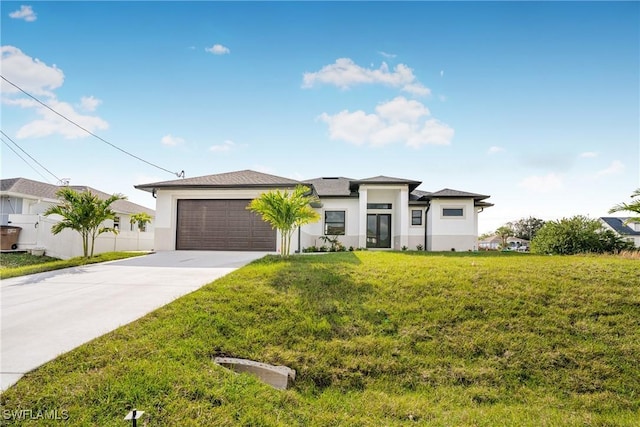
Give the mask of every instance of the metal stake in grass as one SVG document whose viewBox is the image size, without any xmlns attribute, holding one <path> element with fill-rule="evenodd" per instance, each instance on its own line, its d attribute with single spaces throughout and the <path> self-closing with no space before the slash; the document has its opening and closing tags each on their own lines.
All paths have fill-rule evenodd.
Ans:
<svg viewBox="0 0 640 427">
<path fill-rule="evenodd" d="M 135 408 L 127 414 L 124 419 L 125 420 L 132 420 L 132 427 L 136 427 L 137 425 L 137 419 L 141 417 L 144 413 L 144 411 L 138 411 Z"/>
</svg>

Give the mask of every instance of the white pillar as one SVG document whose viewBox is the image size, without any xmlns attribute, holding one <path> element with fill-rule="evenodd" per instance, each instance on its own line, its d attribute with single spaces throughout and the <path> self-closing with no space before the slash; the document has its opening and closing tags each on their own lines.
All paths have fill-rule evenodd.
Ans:
<svg viewBox="0 0 640 427">
<path fill-rule="evenodd" d="M 367 212 L 368 194 L 367 189 L 364 185 L 360 185 L 359 192 L 359 219 L 358 246 L 366 249 L 367 223 Z"/>
</svg>

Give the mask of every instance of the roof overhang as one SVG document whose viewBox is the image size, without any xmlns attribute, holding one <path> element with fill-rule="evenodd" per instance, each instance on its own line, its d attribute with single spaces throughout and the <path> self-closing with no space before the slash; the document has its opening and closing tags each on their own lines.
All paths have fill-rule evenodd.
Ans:
<svg viewBox="0 0 640 427">
<path fill-rule="evenodd" d="M 158 184 L 151 184 L 135 185 L 134 188 L 152 193 L 158 190 L 170 190 L 193 189 L 241 189 L 254 188 L 269 189 L 290 188 L 294 188 L 298 185 L 304 185 L 313 189 L 313 185 L 307 184 L 278 183 L 274 184 L 253 184 L 231 185 L 192 184 L 185 184 L 181 185 L 156 183 Z"/>
<path fill-rule="evenodd" d="M 361 185 L 374 186 L 381 186 L 392 185 L 396 186 L 403 185 L 408 185 L 409 191 L 410 192 L 414 191 L 422 182 L 409 180 L 403 181 L 391 181 L 393 180 L 385 181 L 353 180 L 355 181 L 350 181 L 349 188 L 352 192 L 358 191 Z"/>
</svg>

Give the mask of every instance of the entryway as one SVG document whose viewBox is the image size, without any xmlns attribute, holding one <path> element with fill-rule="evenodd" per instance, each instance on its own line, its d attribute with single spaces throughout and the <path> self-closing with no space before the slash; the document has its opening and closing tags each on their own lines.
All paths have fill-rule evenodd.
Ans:
<svg viewBox="0 0 640 427">
<path fill-rule="evenodd" d="M 391 248 L 391 214 L 367 214 L 367 248 Z"/>
</svg>

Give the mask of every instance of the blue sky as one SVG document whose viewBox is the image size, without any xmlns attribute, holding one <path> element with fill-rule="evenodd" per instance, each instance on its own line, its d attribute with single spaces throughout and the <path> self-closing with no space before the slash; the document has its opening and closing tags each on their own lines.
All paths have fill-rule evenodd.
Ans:
<svg viewBox="0 0 640 427">
<path fill-rule="evenodd" d="M 578 214 L 603 217 L 612 205 L 625 201 L 640 184 L 640 3 L 634 2 L 470 2 L 350 2 L 245 2 L 1 2 L 2 75 L 42 101 L 113 144 L 169 171 L 184 171 L 187 177 L 250 169 L 302 180 L 323 176 L 343 176 L 359 179 L 383 174 L 422 181 L 421 190 L 430 191 L 451 188 L 491 195 L 494 206 L 480 215 L 480 232 L 491 231 L 508 221 L 530 216 L 551 220 Z M 154 208 L 153 197 L 132 187 L 136 184 L 175 179 L 173 175 L 127 156 L 58 118 L 2 81 L 2 131 L 59 178 L 69 178 L 72 183 L 125 194 L 132 201 Z M 2 144 L 2 178 L 23 177 L 56 183 L 55 178 L 38 168 L 44 178 Z"/>
</svg>

